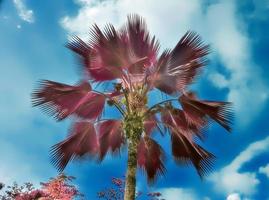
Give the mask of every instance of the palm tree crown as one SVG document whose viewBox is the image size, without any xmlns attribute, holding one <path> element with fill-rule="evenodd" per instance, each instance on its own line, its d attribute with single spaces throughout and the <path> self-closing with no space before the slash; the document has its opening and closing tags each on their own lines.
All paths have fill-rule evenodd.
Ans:
<svg viewBox="0 0 269 200">
<path fill-rule="evenodd" d="M 108 152 L 118 153 L 123 146 L 135 143 L 136 152 L 135 161 L 146 173 L 149 182 L 155 181 L 156 175 L 165 173 L 164 160 L 164 152 L 160 145 L 152 138 L 152 133 L 157 130 L 162 133 L 169 132 L 171 138 L 172 154 L 176 162 L 181 164 L 190 163 L 194 166 L 201 177 L 209 171 L 214 156 L 196 143 L 197 139 L 203 139 L 203 129 L 213 120 L 223 126 L 227 131 L 231 131 L 231 103 L 225 102 L 199 100 L 195 93 L 187 88 L 200 73 L 202 68 L 207 62 L 206 56 L 209 52 L 209 45 L 204 45 L 199 35 L 193 32 L 187 32 L 172 50 L 166 50 L 158 56 L 160 47 L 158 41 L 149 34 L 144 20 L 137 15 L 129 15 L 127 23 L 117 31 L 110 23 L 102 31 L 96 24 L 91 28 L 89 41 L 85 42 L 78 37 L 73 37 L 66 46 L 77 54 L 80 62 L 83 67 L 83 77 L 79 83 L 73 86 L 46 80 L 41 82 L 40 88 L 33 92 L 33 106 L 39 106 L 46 112 L 53 116 L 58 120 L 62 120 L 73 115 L 75 120 L 67 139 L 53 146 L 51 150 L 53 164 L 60 170 L 64 169 L 70 160 L 88 156 L 101 162 Z M 148 102 L 148 93 L 156 88 L 163 93 L 168 94 L 171 98 L 149 107 Z M 105 105 L 115 106 L 122 115 L 122 119 L 101 119 Z M 91 88 L 101 83 L 109 83 L 113 86 L 110 91 L 104 90 L 98 91 Z M 172 101 L 180 103 L 181 107 L 175 107 Z"/>
</svg>

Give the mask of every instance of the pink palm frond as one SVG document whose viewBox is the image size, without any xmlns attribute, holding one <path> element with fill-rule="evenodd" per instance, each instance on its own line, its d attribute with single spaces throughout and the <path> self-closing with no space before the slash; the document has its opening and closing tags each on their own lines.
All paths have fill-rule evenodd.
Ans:
<svg viewBox="0 0 269 200">
<path fill-rule="evenodd" d="M 233 116 L 231 108 L 231 103 L 229 102 L 211 101 L 199 100 L 191 96 L 183 95 L 179 98 L 180 103 L 181 103 L 184 110 L 184 111 L 188 117 L 190 119 L 195 122 L 202 121 L 206 116 L 209 117 L 218 123 L 222 126 L 228 131 L 231 131 L 231 124 Z"/>
<path fill-rule="evenodd" d="M 82 82 L 81 84 L 74 86 L 64 84 L 46 80 L 41 83 L 41 88 L 37 90 L 33 93 L 33 106 L 40 106 L 44 111 L 50 115 L 54 116 L 58 120 L 62 120 L 71 115 L 74 115 L 82 118 L 89 119 L 96 119 L 102 113 L 105 102 L 106 96 L 93 92 L 90 85 L 86 82 Z"/>
<path fill-rule="evenodd" d="M 158 121 L 156 117 L 157 116 L 152 115 L 151 116 L 145 119 L 144 124 L 144 130 L 146 135 L 150 136 L 155 129 L 158 128 Z"/>
<path fill-rule="evenodd" d="M 175 94 L 184 90 L 188 85 L 192 83 L 196 76 L 199 74 L 200 68 L 206 64 L 205 56 L 209 53 L 209 46 L 202 43 L 200 36 L 193 32 L 187 32 L 181 39 L 172 51 L 166 50 L 160 57 L 156 66 L 153 82 L 156 88 L 160 89 L 163 92 L 169 94 Z"/>
<path fill-rule="evenodd" d="M 195 142 L 191 141 L 183 135 L 175 133 L 173 130 L 171 135 L 172 153 L 175 160 L 178 164 L 189 164 L 189 163 L 193 165 L 197 171 L 200 177 L 202 178 L 210 172 L 212 168 L 212 163 L 215 158 L 216 157 L 212 154 L 208 152 L 199 145 L 194 143 Z"/>
<path fill-rule="evenodd" d="M 172 109 L 174 110 L 167 109 L 167 110 L 162 112 L 161 114 L 162 116 L 161 117 L 163 125 L 169 129 L 177 130 L 177 132 L 190 140 L 194 140 L 192 139 L 196 136 L 201 139 L 205 138 L 204 137 L 202 130 L 202 127 L 197 127 L 197 126 L 193 124 L 189 124 L 185 116 L 185 114 L 182 110 L 178 109 Z"/>
<path fill-rule="evenodd" d="M 163 163 L 164 161 L 164 152 L 162 148 L 156 141 L 149 137 L 142 137 L 138 146 L 138 155 L 137 162 L 140 167 L 146 172 L 148 181 L 149 183 L 153 183 L 155 180 L 157 175 L 163 175 L 165 172 L 165 168 Z"/>
<path fill-rule="evenodd" d="M 90 64 L 91 59 L 91 55 L 90 57 L 92 51 L 91 47 L 85 42 L 83 40 L 76 36 L 75 36 L 71 38 L 69 42 L 66 46 L 68 48 L 79 56 L 79 63 L 82 67 L 83 71 L 83 74 L 87 75 L 84 77 L 90 78 L 90 74 L 89 73 L 88 68 L 90 68 L 91 62 Z"/>
<path fill-rule="evenodd" d="M 93 157 L 97 155 L 99 151 L 99 144 L 98 140 L 94 126 L 91 122 L 78 122 L 73 125 L 73 126 L 67 139 L 57 144 L 56 144 L 51 148 L 52 162 L 57 168 L 61 171 L 65 168 L 69 161 L 78 158 L 82 158 L 82 157 L 87 155 L 91 157 Z"/>
<path fill-rule="evenodd" d="M 135 14 L 133 14 L 128 16 L 127 23 L 123 29 L 122 33 L 123 33 L 124 38 L 126 38 L 128 47 L 129 54 L 137 60 L 143 59 L 143 62 L 141 62 L 134 64 L 128 69 L 129 73 L 134 74 L 144 74 L 146 68 L 150 66 L 156 62 L 157 58 L 158 51 L 160 46 L 158 41 L 153 36 L 152 39 L 147 29 L 146 23 L 145 22 L 143 18 Z"/>
<path fill-rule="evenodd" d="M 92 54 L 90 55 L 92 59 L 90 65 L 87 66 L 90 74 L 96 81 L 106 81 L 113 80 L 118 78 L 122 78 L 123 72 L 124 67 L 129 64 L 129 58 L 126 52 L 125 43 L 121 40 L 120 35 L 111 24 L 107 24 L 103 32 L 97 25 L 93 26 L 90 31 L 90 45 L 92 48 Z"/>
<path fill-rule="evenodd" d="M 99 123 L 98 123 L 97 127 L 97 131 L 99 134 L 99 160 L 102 161 L 109 150 L 114 154 L 119 153 L 120 149 L 125 143 L 124 133 L 123 132 L 121 122 L 120 120 L 106 120 Z"/>
</svg>

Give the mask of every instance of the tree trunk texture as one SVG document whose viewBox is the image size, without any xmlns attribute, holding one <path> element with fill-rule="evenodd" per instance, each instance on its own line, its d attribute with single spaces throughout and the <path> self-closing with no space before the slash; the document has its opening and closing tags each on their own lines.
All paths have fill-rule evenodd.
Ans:
<svg viewBox="0 0 269 200">
<path fill-rule="evenodd" d="M 127 167 L 126 178 L 125 187 L 124 200 L 135 200 L 136 181 L 137 160 L 137 146 L 138 146 L 137 142 L 130 142 L 130 143 L 128 146 L 128 158 Z"/>
</svg>

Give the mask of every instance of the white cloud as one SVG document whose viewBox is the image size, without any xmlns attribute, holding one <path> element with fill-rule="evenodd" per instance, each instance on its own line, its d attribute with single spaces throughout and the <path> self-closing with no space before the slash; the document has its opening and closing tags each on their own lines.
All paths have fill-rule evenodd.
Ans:
<svg viewBox="0 0 269 200">
<path fill-rule="evenodd" d="M 216 56 L 230 73 L 229 78 L 218 72 L 209 73 L 209 77 L 216 86 L 220 88 L 228 88 L 228 100 L 234 102 L 237 116 L 241 125 L 245 125 L 255 118 L 255 114 L 258 115 L 268 97 L 268 90 L 265 86 L 259 73 L 259 67 L 253 63 L 251 55 L 251 42 L 245 30 L 244 29 L 246 25 L 237 14 L 236 5 L 236 1 L 226 0 L 218 1 L 205 7 L 203 1 L 193 0 L 185 0 L 179 1 L 175 0 L 164 3 L 153 0 L 143 1 L 145 0 L 123 0 L 119 1 L 109 0 L 104 1 L 84 0 L 75 0 L 81 6 L 77 15 L 73 17 L 67 16 L 61 19 L 61 25 L 67 30 L 69 34 L 75 34 L 84 38 L 88 38 L 88 31 L 91 24 L 96 23 L 102 26 L 109 22 L 114 23 L 117 27 L 125 22 L 127 13 L 137 13 L 146 18 L 151 33 L 155 34 L 160 40 L 163 47 L 173 47 L 182 35 L 189 29 L 194 30 L 201 34 L 205 40 L 211 44 Z M 250 107 L 249 105 L 260 105 Z"/>
<path fill-rule="evenodd" d="M 238 193 L 235 193 L 228 195 L 229 196 L 225 199 L 228 200 L 241 200 L 241 198 L 239 194 Z"/>
<path fill-rule="evenodd" d="M 216 190 L 225 194 L 229 194 L 232 193 L 237 192 L 244 195 L 251 195 L 255 193 L 258 185 L 260 182 L 256 176 L 256 172 L 240 172 L 241 167 L 252 159 L 258 155 L 267 151 L 269 147 L 269 137 L 268 137 L 260 141 L 255 142 L 251 144 L 243 151 L 228 165 L 223 168 L 219 171 L 212 174 L 208 179 L 213 182 Z"/>
<path fill-rule="evenodd" d="M 33 23 L 34 21 L 34 14 L 33 10 L 27 9 L 27 7 L 25 5 L 23 0 L 13 0 L 15 6 L 17 10 L 19 17 L 23 20 L 29 23 Z"/>
<path fill-rule="evenodd" d="M 154 0 L 142 1 L 144 0 L 135 0 L 137 1 L 127 0 L 118 1 L 110 0 L 97 2 L 97 1 L 78 0 L 76 1 L 81 7 L 78 12 L 77 16 L 74 17 L 66 16 L 60 21 L 63 27 L 67 30 L 69 34 L 76 34 L 86 39 L 88 35 L 89 26 L 95 23 L 102 26 L 107 23 L 111 23 L 118 27 L 126 22 L 126 16 L 131 13 L 137 13 L 146 18 L 151 33 L 155 33 L 162 43 L 165 42 L 165 46 L 173 47 L 181 36 L 189 29 L 193 19 L 199 16 L 202 10 L 200 1 L 196 0 L 180 1 L 169 1 L 164 4 L 162 3 L 158 3 Z"/>
<path fill-rule="evenodd" d="M 269 179 L 269 164 L 267 164 L 267 165 L 259 168 L 259 173 L 265 174 Z"/>
<path fill-rule="evenodd" d="M 243 196 L 238 193 L 231 193 L 233 194 L 229 194 L 226 199 L 227 200 L 252 200 L 246 197 L 241 197 Z"/>
<path fill-rule="evenodd" d="M 216 87 L 220 88 L 220 89 L 228 87 L 229 83 L 229 82 L 224 75 L 217 72 L 213 73 L 210 73 L 209 76 L 210 80 L 214 83 Z"/>
<path fill-rule="evenodd" d="M 195 194 L 193 190 L 189 189 L 177 188 L 166 188 L 159 190 L 161 192 L 162 196 L 162 198 L 169 200 L 198 200 L 198 198 Z"/>
</svg>

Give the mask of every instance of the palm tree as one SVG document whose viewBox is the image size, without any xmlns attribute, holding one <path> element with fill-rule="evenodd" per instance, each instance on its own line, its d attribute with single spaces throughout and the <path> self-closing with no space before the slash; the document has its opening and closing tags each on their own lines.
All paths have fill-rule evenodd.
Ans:
<svg viewBox="0 0 269 200">
<path fill-rule="evenodd" d="M 79 83 L 73 86 L 46 80 L 42 81 L 40 86 L 33 94 L 33 105 L 41 107 L 46 112 L 60 121 L 73 115 L 75 120 L 67 139 L 53 146 L 51 152 L 53 164 L 62 172 L 70 160 L 88 157 L 101 162 L 109 151 L 113 154 L 118 154 L 124 145 L 128 147 L 128 157 L 124 200 L 135 200 L 136 172 L 138 166 L 146 172 L 148 182 L 152 183 L 157 177 L 165 172 L 164 159 L 164 150 L 153 138 L 152 133 L 157 130 L 162 134 L 169 133 L 171 138 L 172 154 L 175 161 L 180 164 L 192 164 L 202 178 L 209 171 L 214 155 L 207 151 L 196 142 L 197 138 L 203 140 L 203 130 L 210 122 L 215 121 L 224 127 L 227 131 L 231 131 L 231 103 L 225 102 L 199 100 L 195 93 L 187 88 L 195 79 L 207 62 L 206 56 L 209 52 L 209 45 L 204 45 L 198 34 L 188 31 L 172 50 L 166 50 L 158 57 L 158 52 L 160 48 L 159 42 L 149 34 L 144 19 L 134 14 L 128 16 L 127 23 L 117 31 L 110 23 L 102 31 L 96 24 L 91 28 L 89 41 L 85 42 L 78 37 L 73 37 L 66 46 L 77 54 L 80 62 L 83 67 L 83 77 Z M 169 97 L 150 107 L 148 103 L 148 93 L 156 88 Z M 102 112 L 110 106 L 114 106 L 121 115 L 121 119 L 102 119 Z M 181 107 L 175 106 L 178 102 Z M 103 88 L 98 90 L 93 88 Z M 110 88 L 109 92 L 106 88 Z"/>
</svg>

